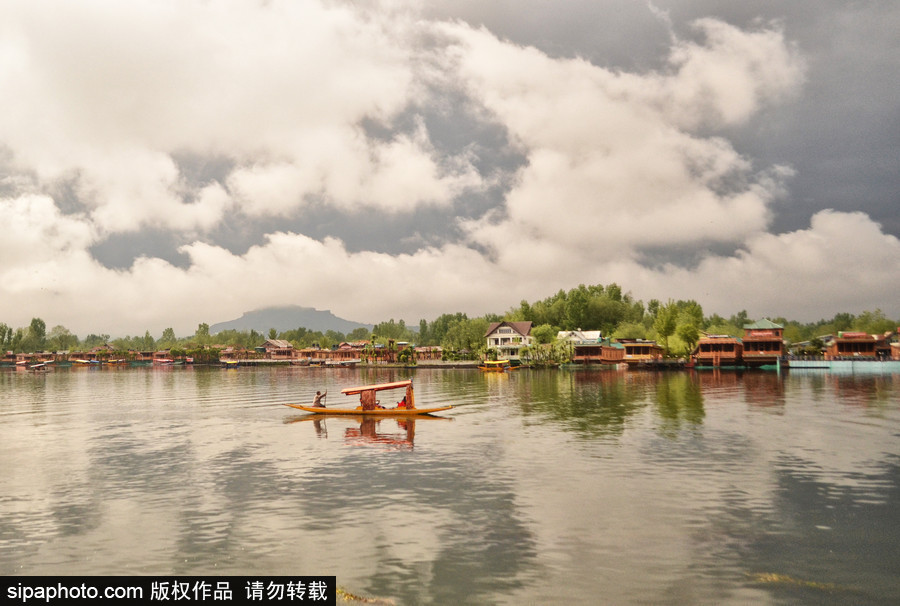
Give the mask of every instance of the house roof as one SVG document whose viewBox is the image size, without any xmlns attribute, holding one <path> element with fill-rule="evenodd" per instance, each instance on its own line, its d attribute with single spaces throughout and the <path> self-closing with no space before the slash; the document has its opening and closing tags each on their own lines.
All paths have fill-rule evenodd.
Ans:
<svg viewBox="0 0 900 606">
<path fill-rule="evenodd" d="M 559 331 L 557 335 L 557 340 L 567 340 L 577 342 L 596 342 L 602 340 L 602 333 L 598 330 L 587 331 L 579 330 L 571 330 L 567 331 Z"/>
<path fill-rule="evenodd" d="M 277 348 L 284 349 L 293 348 L 293 346 L 290 342 L 286 340 L 272 339 L 268 339 L 263 346 L 269 346 Z"/>
<path fill-rule="evenodd" d="M 761 330 L 778 329 L 783 329 L 784 327 L 771 321 L 767 319 L 765 319 L 749 324 L 745 324 L 743 328 L 751 330 L 757 329 Z"/>
<path fill-rule="evenodd" d="M 511 322 L 504 321 L 502 322 L 493 322 L 488 328 L 484 336 L 486 337 L 497 331 L 499 328 L 504 326 L 509 327 L 515 332 L 522 336 L 526 336 L 530 335 L 533 322 L 529 321 Z"/>
</svg>

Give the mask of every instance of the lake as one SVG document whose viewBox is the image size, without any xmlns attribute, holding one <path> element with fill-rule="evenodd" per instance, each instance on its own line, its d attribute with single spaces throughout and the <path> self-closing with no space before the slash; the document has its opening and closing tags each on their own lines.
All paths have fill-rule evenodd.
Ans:
<svg viewBox="0 0 900 606">
<path fill-rule="evenodd" d="M 524 370 L 487 375 L 475 370 L 278 368 L 62 368 L 43 373 L 0 371 L 0 573 L 7 575 L 336 575 L 338 587 L 356 595 L 405 604 L 900 604 L 900 375 L 837 374 L 825 371 L 696 371 Z M 341 388 L 413 378 L 417 406 L 454 405 L 433 418 L 363 422 L 356 418 L 315 419 L 282 403 L 311 403 L 316 389 L 328 389 L 328 406 L 356 405 Z"/>
</svg>

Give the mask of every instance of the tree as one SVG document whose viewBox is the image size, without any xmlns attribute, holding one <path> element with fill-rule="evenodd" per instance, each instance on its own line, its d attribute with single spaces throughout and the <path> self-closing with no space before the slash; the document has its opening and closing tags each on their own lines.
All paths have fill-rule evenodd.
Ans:
<svg viewBox="0 0 900 606">
<path fill-rule="evenodd" d="M 698 341 L 700 336 L 700 328 L 703 322 L 703 313 L 702 308 L 697 302 L 692 300 L 686 301 L 679 300 L 676 304 L 677 314 L 677 327 L 675 333 L 682 342 L 686 345 L 687 353 L 691 352 Z"/>
<path fill-rule="evenodd" d="M 865 311 L 855 319 L 852 326 L 856 330 L 872 334 L 883 334 L 889 331 L 895 330 L 900 323 L 889 320 L 879 308 L 874 311 Z"/>
<path fill-rule="evenodd" d="M 729 321 L 732 325 L 742 330 L 745 324 L 749 323 L 749 319 L 746 310 L 743 310 L 738 313 L 732 316 Z"/>
<path fill-rule="evenodd" d="M 700 332 L 698 327 L 694 324 L 690 322 L 684 322 L 686 323 L 679 324 L 676 331 L 677 336 L 684 342 L 687 347 L 687 353 L 690 353 L 699 340 Z"/>
<path fill-rule="evenodd" d="M 339 344 L 346 341 L 345 335 L 337 331 L 330 329 L 326 331 L 325 336 L 328 340 L 335 344 Z"/>
<path fill-rule="evenodd" d="M 163 330 L 159 343 L 159 346 L 163 349 L 170 348 L 176 344 L 177 340 L 173 328 L 170 327 Z"/>
<path fill-rule="evenodd" d="M 372 331 L 378 337 L 386 339 L 392 339 L 396 341 L 408 341 L 412 340 L 413 334 L 406 326 L 402 318 L 398 323 L 391 319 L 390 321 L 377 324 Z"/>
<path fill-rule="evenodd" d="M 103 334 L 99 335 L 95 334 L 88 334 L 82 343 L 82 347 L 87 350 L 93 349 L 93 348 L 101 346 L 109 342 L 110 338 L 109 334 Z"/>
<path fill-rule="evenodd" d="M 22 340 L 20 346 L 23 350 L 32 352 L 43 351 L 46 345 L 46 324 L 41 318 L 33 318 Z"/>
<path fill-rule="evenodd" d="M 647 339 L 647 329 L 642 322 L 625 322 L 624 323 L 620 323 L 612 334 L 613 338 L 620 339 Z"/>
<path fill-rule="evenodd" d="M 669 348 L 668 338 L 675 332 L 677 325 L 676 309 L 673 301 L 669 300 L 667 304 L 659 308 L 656 315 L 656 319 L 653 326 L 662 342 L 663 347 L 668 356 Z"/>
<path fill-rule="evenodd" d="M 274 328 L 270 328 L 268 336 L 269 339 L 277 339 L 278 335 L 278 331 Z"/>
<path fill-rule="evenodd" d="M 855 318 L 852 314 L 844 312 L 836 314 L 831 322 L 835 332 L 849 330 L 852 326 Z"/>
<path fill-rule="evenodd" d="M 48 340 L 50 347 L 55 351 L 67 351 L 74 347 L 78 341 L 77 336 L 73 335 L 68 329 L 61 325 L 57 325 L 51 329 Z"/>
<path fill-rule="evenodd" d="M 140 341 L 138 351 L 152 351 L 155 347 L 156 343 L 149 330 L 147 330 L 144 336 Z"/>
<path fill-rule="evenodd" d="M 558 330 L 548 324 L 544 324 L 532 328 L 531 334 L 536 344 L 549 344 L 553 342 L 558 334 Z"/>
<path fill-rule="evenodd" d="M 581 284 L 578 288 L 571 290 L 565 300 L 565 319 L 562 325 L 564 329 L 568 330 L 583 329 L 587 330 L 594 325 L 595 320 L 589 312 L 590 297 L 585 285 Z"/>
<path fill-rule="evenodd" d="M 4 323 L 0 323 L 0 346 L 5 350 L 11 349 L 11 344 L 14 332 L 8 325 Z"/>
<path fill-rule="evenodd" d="M 346 337 L 348 341 L 365 341 L 369 339 L 370 333 L 368 329 L 364 327 L 358 327 L 349 332 Z"/>
<path fill-rule="evenodd" d="M 206 323 L 200 323 L 195 334 L 195 339 L 199 345 L 207 345 L 210 343 L 211 339 L 209 331 L 209 325 Z"/>
<path fill-rule="evenodd" d="M 487 331 L 488 321 L 483 319 L 462 319 L 457 321 L 450 326 L 445 334 L 441 344 L 444 348 L 459 350 L 465 349 L 471 351 L 480 351 L 486 344 L 484 340 L 484 335 Z"/>
<path fill-rule="evenodd" d="M 29 329 L 30 336 L 34 337 L 42 342 L 46 339 L 46 324 L 43 319 L 37 318 L 32 318 Z"/>
</svg>

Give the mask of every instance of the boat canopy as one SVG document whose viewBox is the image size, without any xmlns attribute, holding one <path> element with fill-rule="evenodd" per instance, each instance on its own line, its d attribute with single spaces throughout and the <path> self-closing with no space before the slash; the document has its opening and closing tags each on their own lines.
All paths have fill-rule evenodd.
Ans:
<svg viewBox="0 0 900 606">
<path fill-rule="evenodd" d="M 401 381 L 342 389 L 341 392 L 347 395 L 360 394 L 360 409 L 367 411 L 383 408 L 376 399 L 376 392 L 384 390 L 388 390 L 402 388 L 406 388 L 405 394 L 398 407 L 405 409 L 415 409 L 415 402 L 412 384 L 412 380 Z"/>
<path fill-rule="evenodd" d="M 348 395 L 357 394 L 368 391 L 377 391 L 407 387 L 412 385 L 412 380 L 405 380 L 402 381 L 355 387 L 342 389 L 341 393 Z"/>
</svg>

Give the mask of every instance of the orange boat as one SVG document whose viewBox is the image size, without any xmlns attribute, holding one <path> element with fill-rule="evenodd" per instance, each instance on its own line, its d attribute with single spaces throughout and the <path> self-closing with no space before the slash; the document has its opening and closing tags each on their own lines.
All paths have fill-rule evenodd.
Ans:
<svg viewBox="0 0 900 606">
<path fill-rule="evenodd" d="M 450 409 L 451 405 L 427 408 L 416 408 L 412 380 L 402 381 L 348 388 L 341 390 L 346 395 L 360 395 L 360 405 L 354 408 L 329 408 L 324 406 L 311 406 L 296 404 L 283 404 L 286 406 L 311 413 L 325 415 L 363 415 L 386 416 L 406 416 L 423 415 Z M 388 407 L 382 406 L 376 395 L 379 391 L 399 389 L 405 387 L 405 393 L 401 400 L 394 406 Z"/>
</svg>

